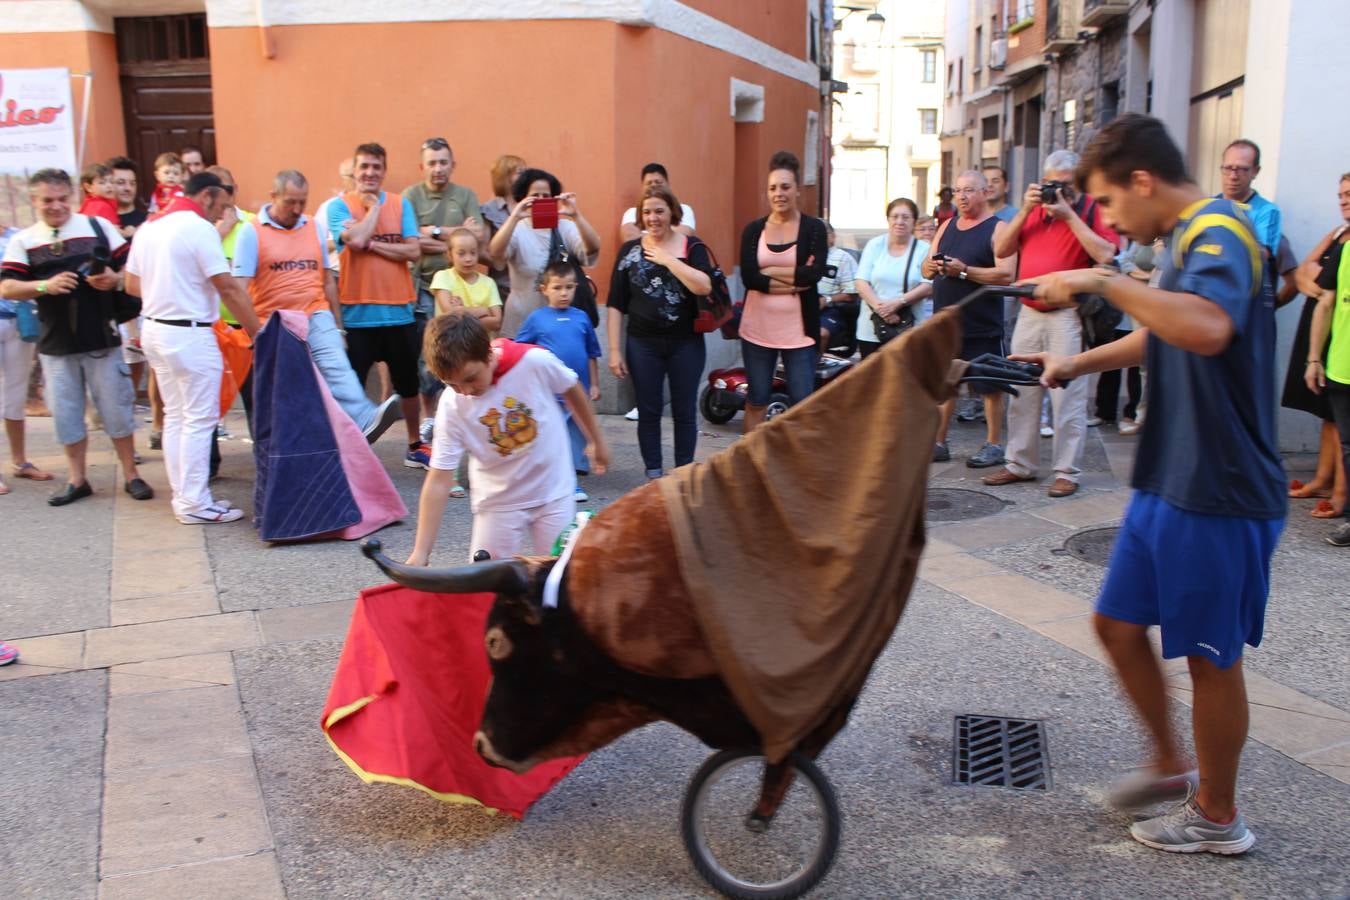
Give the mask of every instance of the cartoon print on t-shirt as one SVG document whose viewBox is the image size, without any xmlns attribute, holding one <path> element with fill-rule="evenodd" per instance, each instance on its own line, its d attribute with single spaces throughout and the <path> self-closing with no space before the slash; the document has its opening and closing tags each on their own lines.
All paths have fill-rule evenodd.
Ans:
<svg viewBox="0 0 1350 900">
<path fill-rule="evenodd" d="M 505 414 L 494 407 L 487 413 L 479 418 L 479 422 L 487 426 L 490 440 L 499 455 L 505 457 L 525 449 L 533 443 L 537 436 L 537 424 L 532 411 L 527 405 L 513 397 L 508 396 L 502 405 L 506 408 Z"/>
</svg>

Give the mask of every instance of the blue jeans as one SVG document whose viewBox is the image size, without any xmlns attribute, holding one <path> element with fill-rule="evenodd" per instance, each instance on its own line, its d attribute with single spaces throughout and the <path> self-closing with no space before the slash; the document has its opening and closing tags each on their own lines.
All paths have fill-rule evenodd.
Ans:
<svg viewBox="0 0 1350 900">
<path fill-rule="evenodd" d="M 637 427 L 640 452 L 647 470 L 662 470 L 661 417 L 665 384 L 669 382 L 674 433 L 674 460 L 677 467 L 693 462 L 697 435 L 697 400 L 699 385 L 706 359 L 704 339 L 702 334 L 684 338 L 652 338 L 628 336 L 626 363 L 633 381 L 639 418 Z"/>
<path fill-rule="evenodd" d="M 310 315 L 307 341 L 310 355 L 338 405 L 349 415 L 359 428 L 364 430 L 373 422 L 377 406 L 368 398 L 353 369 L 331 310 L 319 310 Z"/>
<path fill-rule="evenodd" d="M 742 354 L 748 382 L 747 405 L 763 407 L 770 403 L 774 373 L 780 354 L 783 360 L 789 402 L 794 405 L 805 399 L 814 389 L 817 349 L 814 344 L 802 348 L 784 349 L 767 348 L 742 338 Z"/>
</svg>

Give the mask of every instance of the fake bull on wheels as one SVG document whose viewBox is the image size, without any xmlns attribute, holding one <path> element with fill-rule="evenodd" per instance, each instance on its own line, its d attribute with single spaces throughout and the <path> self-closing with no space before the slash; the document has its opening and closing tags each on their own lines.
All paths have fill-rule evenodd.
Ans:
<svg viewBox="0 0 1350 900">
<path fill-rule="evenodd" d="M 950 396 L 966 365 L 952 362 L 960 345 L 960 312 L 950 309 L 875 354 L 857 370 L 715 456 L 632 491 L 602 511 L 560 557 L 501 560 L 442 570 L 405 567 L 389 560 L 374 541 L 363 549 L 413 600 L 398 604 L 359 603 L 324 719 L 330 742 L 364 776 L 377 781 L 342 744 L 358 734 L 359 715 L 377 705 L 360 693 L 396 682 L 400 666 L 415 679 L 427 664 L 390 652 L 391 638 L 415 641 L 441 608 L 475 605 L 472 636 L 486 652 L 460 654 L 452 664 L 477 670 L 489 686 L 458 713 L 434 726 L 445 752 L 457 755 L 456 777 L 484 782 L 475 767 L 499 773 L 492 787 L 517 816 L 589 752 L 650 721 L 670 721 L 717 750 L 692 779 L 681 811 L 681 833 L 695 867 L 716 889 L 735 897 L 799 897 L 827 875 L 842 836 L 836 795 L 814 761 L 845 723 L 875 660 L 889 639 L 911 591 L 923 545 L 927 471 L 941 402 Z M 985 381 L 1032 383 L 1034 373 L 972 367 L 971 375 Z M 354 645 L 358 620 L 384 638 L 379 654 Z M 380 724 L 381 739 L 414 731 L 407 723 Z M 465 788 L 431 792 L 493 805 Z M 351 697 L 337 695 L 343 680 L 352 682 Z M 408 704 L 426 717 L 426 702 Z"/>
</svg>

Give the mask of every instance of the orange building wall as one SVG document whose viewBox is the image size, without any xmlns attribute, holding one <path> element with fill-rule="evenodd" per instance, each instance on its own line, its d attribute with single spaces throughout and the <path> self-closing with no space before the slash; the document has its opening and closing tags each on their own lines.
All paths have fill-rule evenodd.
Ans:
<svg viewBox="0 0 1350 900">
<path fill-rule="evenodd" d="M 7 68 L 69 68 L 72 74 L 95 72 L 84 161 L 99 161 L 125 152 L 124 124 L 114 35 L 95 32 L 56 32 L 36 34 L 29 33 L 9 34 L 0 33 L 0 66 Z M 77 132 L 75 136 L 77 153 L 79 148 L 78 124 L 82 116 L 85 88 L 84 79 L 72 78 L 72 94 Z"/>
<path fill-rule="evenodd" d="M 500 153 L 513 153 L 555 173 L 579 198 L 581 209 L 602 237 L 602 256 L 592 273 L 604 293 L 619 241 L 618 218 L 635 201 L 640 166 L 655 159 L 668 166 L 677 194 L 697 210 L 700 234 L 712 245 L 726 271 L 733 270 L 740 228 L 768 209 L 763 193 L 768 155 L 782 147 L 803 156 L 807 109 L 819 108 L 816 88 L 666 31 L 587 21 L 542 21 L 292 26 L 271 28 L 275 59 L 263 59 L 256 28 L 212 29 L 210 35 L 218 157 L 240 183 L 240 204 L 253 209 L 265 201 L 272 177 L 279 168 L 297 167 L 311 179 L 311 207 L 331 195 L 338 161 L 362 141 L 377 140 L 390 152 L 388 188 L 397 191 L 421 179 L 417 167 L 420 143 L 429 136 L 445 136 L 456 150 L 455 181 L 475 190 L 483 202 L 491 197 L 488 167 Z M 766 122 L 737 126 L 730 114 L 730 78 L 734 77 L 766 87 Z M 383 53 L 381 70 L 365 62 L 372 47 Z M 815 209 L 818 188 L 807 188 L 802 207 Z M 498 74 L 508 58 L 517 59 L 508 79 Z M 434 77 L 436 59 L 445 59 L 442 79 Z"/>
<path fill-rule="evenodd" d="M 724 22 L 798 59 L 805 59 L 807 34 L 807 8 L 805 0 L 683 0 L 684 4 Z"/>
</svg>

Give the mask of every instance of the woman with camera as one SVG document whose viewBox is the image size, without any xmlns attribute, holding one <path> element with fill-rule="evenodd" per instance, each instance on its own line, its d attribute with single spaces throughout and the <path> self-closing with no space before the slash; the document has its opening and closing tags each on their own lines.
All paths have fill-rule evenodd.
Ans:
<svg viewBox="0 0 1350 900">
<path fill-rule="evenodd" d="M 828 256 L 828 238 L 823 221 L 800 213 L 800 163 L 794 154 L 780 150 L 770 159 L 768 185 L 769 215 L 748 224 L 742 233 L 740 262 L 743 282 L 747 290 L 740 329 L 743 356 L 749 388 L 745 410 L 744 433 L 752 432 L 762 422 L 771 397 L 774 372 L 779 357 L 784 362 L 789 400 L 795 405 L 811 393 L 814 383 L 820 312 L 818 283 L 824 273 Z"/>
<path fill-rule="evenodd" d="M 1305 384 L 1315 394 L 1325 393 L 1338 432 L 1343 466 L 1350 473 L 1350 254 L 1344 250 L 1350 239 L 1350 172 L 1341 176 L 1338 195 L 1340 211 L 1346 223 L 1331 232 L 1323 239 L 1299 268 L 1296 277 L 1299 290 L 1318 301 L 1312 314 L 1305 371 Z M 1333 546 L 1350 547 L 1350 521 L 1345 521 L 1326 538 Z M 1350 505 L 1344 510 L 1350 515 Z"/>
<path fill-rule="evenodd" d="M 866 306 L 858 318 L 856 332 L 860 354 L 864 359 L 897 333 L 923 321 L 931 314 L 932 282 L 922 274 L 922 266 L 930 245 L 914 236 L 913 231 L 919 213 L 917 205 L 909 198 L 898 198 L 887 204 L 888 233 L 872 238 L 864 248 L 855 285 Z M 883 335 L 877 333 L 877 319 L 881 319 Z"/>
<path fill-rule="evenodd" d="M 504 337 L 513 338 L 523 322 L 532 312 L 545 306 L 546 302 L 537 285 L 538 276 L 548 264 L 553 231 L 558 231 L 563 247 L 584 266 L 595 265 L 601 244 L 598 234 L 579 210 L 575 193 L 564 193 L 559 179 L 549 172 L 535 168 L 525 168 L 517 177 L 512 187 L 512 195 L 516 205 L 489 242 L 488 253 L 492 266 L 499 269 L 505 267 L 509 271 L 511 290 L 504 302 L 503 322 L 499 334 Z M 556 205 L 540 203 L 541 214 L 550 206 L 557 211 L 535 216 L 533 206 L 540 199 L 556 201 Z"/>
</svg>

